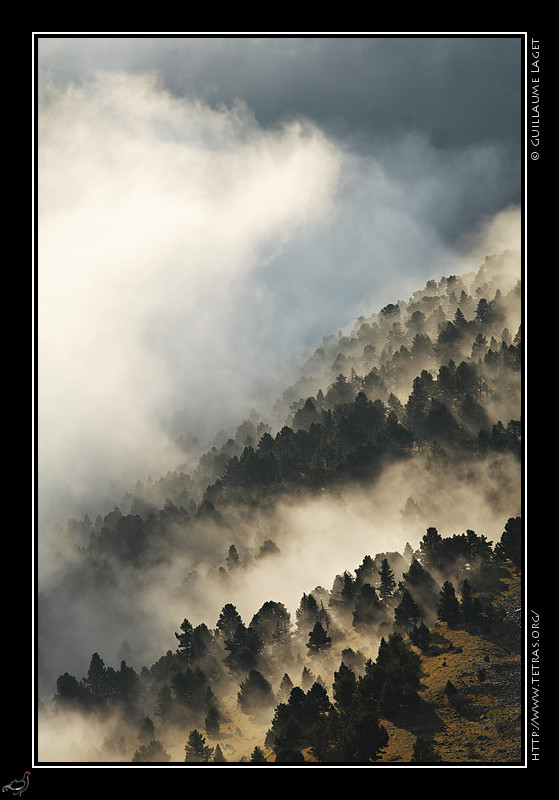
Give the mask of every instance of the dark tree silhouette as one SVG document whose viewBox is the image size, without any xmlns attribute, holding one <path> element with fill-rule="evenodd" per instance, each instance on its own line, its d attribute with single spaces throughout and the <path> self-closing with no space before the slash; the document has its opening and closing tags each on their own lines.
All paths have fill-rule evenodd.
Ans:
<svg viewBox="0 0 559 800">
<path fill-rule="evenodd" d="M 285 646 L 289 645 L 291 634 L 291 617 L 284 604 L 273 601 L 267 601 L 254 615 L 250 623 L 250 627 L 255 631 L 258 637 L 263 644 L 273 644 L 281 646 Z"/>
<path fill-rule="evenodd" d="M 288 674 L 284 673 L 283 677 L 280 684 L 278 692 L 278 701 L 282 703 L 287 702 L 292 689 L 294 685 Z"/>
<path fill-rule="evenodd" d="M 454 585 L 449 581 L 445 581 L 439 595 L 439 603 L 437 609 L 437 615 L 440 620 L 446 622 L 451 626 L 457 624 L 461 618 L 460 605 L 455 593 Z"/>
<path fill-rule="evenodd" d="M 294 718 L 290 716 L 285 724 L 278 734 L 274 743 L 275 763 L 304 763 L 305 760 L 301 749 L 303 734 L 301 726 Z"/>
<path fill-rule="evenodd" d="M 396 582 L 394 578 L 394 574 L 390 566 L 388 559 L 384 558 L 381 563 L 381 568 L 378 574 L 380 575 L 379 593 L 383 601 L 388 600 L 392 595 L 396 586 Z"/>
<path fill-rule="evenodd" d="M 519 516 L 514 518 L 509 518 L 506 524 L 500 540 L 495 546 L 495 554 L 498 560 L 503 560 L 510 559 L 516 567 L 520 567 L 522 563 L 523 552 L 522 547 L 522 521 Z"/>
<path fill-rule="evenodd" d="M 394 611 L 394 620 L 397 627 L 402 628 L 409 628 L 410 625 L 418 622 L 422 614 L 420 607 L 413 599 L 410 593 L 407 589 L 403 589 L 402 596 L 399 604 Z"/>
<path fill-rule="evenodd" d="M 226 759 L 223 753 L 219 744 L 216 744 L 214 752 L 213 761 L 213 763 L 226 763 Z"/>
<path fill-rule="evenodd" d="M 167 763 L 171 761 L 171 756 L 164 748 L 162 744 L 159 740 L 155 739 L 146 744 L 140 746 L 135 752 L 132 759 L 132 763 Z"/>
<path fill-rule="evenodd" d="M 331 646 L 331 637 L 328 636 L 321 623 L 317 621 L 314 626 L 312 631 L 309 634 L 309 640 L 306 647 L 313 653 L 317 653 Z"/>
<path fill-rule="evenodd" d="M 250 714 L 258 712 L 274 705 L 274 697 L 272 687 L 269 681 L 257 670 L 251 670 L 248 675 L 245 681 L 241 683 L 239 691 L 237 695 L 238 702 L 242 709 L 246 714 Z"/>
<path fill-rule="evenodd" d="M 213 753 L 213 748 L 206 745 L 206 741 L 202 734 L 197 729 L 193 729 L 189 734 L 185 747 L 185 763 L 206 763 L 210 761 Z"/>
<path fill-rule="evenodd" d="M 172 694 L 170 686 L 168 684 L 164 684 L 158 692 L 156 702 L 156 714 L 163 723 L 172 719 L 174 706 Z"/>
<path fill-rule="evenodd" d="M 412 644 L 418 647 L 422 650 L 426 650 L 430 645 L 432 638 L 428 627 L 421 621 L 419 625 L 415 625 L 409 630 L 408 635 Z"/>
<path fill-rule="evenodd" d="M 216 628 L 218 632 L 224 640 L 232 639 L 239 625 L 242 624 L 242 619 L 235 606 L 229 603 L 223 607 L 216 625 Z"/>
<path fill-rule="evenodd" d="M 411 763 L 437 763 L 441 761 L 441 757 L 437 751 L 432 740 L 422 736 L 418 736 L 415 741 L 411 759 Z"/>
<path fill-rule="evenodd" d="M 238 625 L 232 638 L 225 641 L 224 646 L 228 653 L 224 661 L 232 672 L 247 671 L 251 669 L 255 669 L 258 665 L 262 649 L 262 643 L 258 635 L 254 629 L 241 623 Z"/>
<path fill-rule="evenodd" d="M 352 709 L 354 697 L 357 686 L 357 681 L 354 671 L 342 662 L 338 671 L 334 673 L 334 679 L 332 688 L 333 692 L 335 706 L 339 713 L 350 713 Z"/>
<path fill-rule="evenodd" d="M 383 619 L 385 613 L 384 608 L 377 595 L 375 588 L 368 583 L 364 583 L 361 587 L 356 596 L 353 614 L 353 627 L 359 631 L 366 631 L 366 629 L 376 624 Z"/>
<path fill-rule="evenodd" d="M 194 629 L 191 623 L 186 619 L 184 619 L 180 626 L 181 634 L 175 632 L 175 636 L 179 643 L 177 649 L 178 652 L 184 660 L 188 663 L 190 662 L 192 656 L 193 634 Z"/>
<path fill-rule="evenodd" d="M 212 705 L 208 710 L 204 721 L 204 725 L 206 732 L 209 736 L 217 736 L 220 731 L 221 715 L 216 706 Z"/>
<path fill-rule="evenodd" d="M 264 752 L 260 747 L 256 746 L 251 754 L 250 763 L 259 763 L 263 764 L 267 763 Z"/>
</svg>

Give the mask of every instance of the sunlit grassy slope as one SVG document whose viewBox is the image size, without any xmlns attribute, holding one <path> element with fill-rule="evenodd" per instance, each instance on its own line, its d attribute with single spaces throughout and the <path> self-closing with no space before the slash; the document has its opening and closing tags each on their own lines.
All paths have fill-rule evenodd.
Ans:
<svg viewBox="0 0 559 800">
<path fill-rule="evenodd" d="M 414 744 L 419 735 L 432 740 L 442 763 L 514 764 L 522 761 L 522 661 L 520 631 L 522 588 L 520 574 L 512 567 L 499 566 L 485 588 L 491 596 L 496 619 L 481 632 L 470 632 L 462 628 L 450 628 L 447 623 L 438 622 L 431 628 L 432 644 L 428 651 L 421 653 L 422 671 L 419 706 L 403 710 L 390 718 L 381 720 L 389 735 L 389 742 L 377 765 L 403 765 L 411 763 Z M 262 746 L 262 720 L 249 719 L 238 712 L 223 731 L 222 746 L 230 761 L 249 760 L 254 745 Z M 450 698 L 446 690 L 449 681 L 457 692 Z M 306 762 L 314 762 L 311 752 L 304 750 Z M 274 755 L 268 752 L 268 760 L 273 763 Z"/>
<path fill-rule="evenodd" d="M 389 734 L 389 744 L 379 763 L 408 763 L 411 759 L 414 743 L 418 735 L 432 739 L 443 762 L 490 763 L 513 763 L 521 761 L 522 681 L 522 666 L 519 635 L 515 638 L 514 630 L 520 631 L 519 625 L 521 592 L 520 576 L 511 569 L 500 582 L 504 589 L 494 598 L 494 606 L 502 612 L 503 621 L 481 635 L 471 633 L 461 629 L 450 629 L 446 623 L 439 622 L 431 629 L 435 645 L 431 654 L 422 654 L 421 705 L 416 709 L 408 710 L 397 717 L 383 722 Z M 445 691 L 448 680 L 458 690 L 451 700 Z"/>
</svg>

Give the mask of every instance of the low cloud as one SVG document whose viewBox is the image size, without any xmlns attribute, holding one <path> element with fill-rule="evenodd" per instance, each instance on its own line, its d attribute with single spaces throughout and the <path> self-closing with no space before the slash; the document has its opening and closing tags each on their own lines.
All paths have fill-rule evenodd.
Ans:
<svg viewBox="0 0 559 800">
<path fill-rule="evenodd" d="M 202 418 L 190 413 L 205 408 L 218 419 L 220 406 L 239 413 L 239 387 L 252 372 L 255 348 L 250 323 L 242 324 L 256 304 L 270 301 L 254 274 L 296 236 L 327 222 L 340 169 L 340 156 L 316 128 L 295 123 L 273 133 L 261 131 L 245 107 L 212 111 L 200 103 L 178 100 L 160 88 L 153 78 L 103 74 L 84 86 L 49 91 L 43 98 L 39 120 L 38 319 L 39 409 L 39 465 L 41 498 L 57 489 L 69 495 L 88 495 L 93 486 L 112 494 L 111 480 L 125 482 L 175 464 L 180 458 L 164 425 L 169 407 L 184 405 L 185 417 L 195 431 Z"/>
<path fill-rule="evenodd" d="M 71 515 L 106 513 L 137 479 L 174 469 L 186 457 L 174 443 L 180 434 L 192 433 L 205 446 L 220 429 L 234 429 L 254 408 L 264 416 L 323 337 L 353 324 L 358 316 L 410 295 L 430 278 L 460 271 L 474 243 L 483 258 L 478 226 L 467 213 L 473 196 L 487 196 L 487 188 L 501 183 L 508 161 L 493 144 L 446 152 L 442 159 L 424 134 L 405 134 L 360 153 L 301 117 L 265 128 L 243 102 L 211 106 L 193 96 L 174 96 L 157 74 L 101 72 L 75 83 L 42 81 L 39 94 L 38 289 L 38 482 L 40 519 L 63 522 Z M 470 221 L 458 250 L 450 246 L 445 233 L 462 220 Z"/>
</svg>

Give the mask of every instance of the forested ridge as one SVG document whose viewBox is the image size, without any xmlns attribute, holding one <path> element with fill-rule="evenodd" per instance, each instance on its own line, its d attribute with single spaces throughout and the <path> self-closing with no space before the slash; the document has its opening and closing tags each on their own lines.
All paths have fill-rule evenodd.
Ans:
<svg viewBox="0 0 559 800">
<path fill-rule="evenodd" d="M 496 599 L 503 574 L 520 575 L 523 538 L 519 484 L 522 459 L 522 373 L 521 294 L 517 253 L 490 255 L 474 272 L 431 281 L 407 301 L 399 300 L 356 322 L 351 332 L 325 338 L 265 420 L 254 411 L 231 435 L 223 433 L 204 451 L 190 434 L 184 436 L 185 462 L 158 479 L 144 478 L 107 514 L 71 520 L 57 532 L 59 552 L 67 565 L 59 582 L 39 595 L 38 628 L 41 725 L 57 727 L 57 720 L 86 720 L 100 733 L 93 747 L 70 742 L 68 761 L 223 763 L 376 763 L 390 742 L 386 722 L 422 705 L 422 656 L 438 647 L 437 624 L 490 637 L 503 620 Z M 289 609 L 282 598 L 274 595 L 243 617 L 233 600 L 221 603 L 219 614 L 202 622 L 204 592 L 222 597 L 253 580 L 255 565 L 279 565 L 295 535 L 278 509 L 319 508 L 369 501 L 390 475 L 399 475 L 399 493 L 382 501 L 394 505 L 407 537 L 401 551 L 392 548 L 388 533 L 384 547 L 362 552 L 360 563 L 348 563 L 343 545 L 349 532 L 340 529 L 335 551 L 338 569 L 330 586 L 301 586 L 297 606 Z M 142 597 L 153 632 L 166 617 L 154 608 L 161 592 L 173 608 L 185 606 L 170 632 L 176 643 L 149 662 L 136 663 L 147 651 L 134 641 L 130 607 Z M 60 646 L 56 626 L 71 617 L 76 652 L 89 660 L 86 672 L 52 671 L 52 653 Z M 96 645 L 104 623 L 121 631 L 118 658 Z M 418 734 L 412 761 L 435 762 L 440 758 L 435 742 Z M 450 509 L 462 519 L 461 528 L 446 534 Z M 492 537 L 475 528 L 485 507 Z M 92 609 L 81 631 L 79 609 Z M 78 596 L 78 613 L 66 608 Z M 370 547 L 383 542 L 375 532 Z"/>
</svg>

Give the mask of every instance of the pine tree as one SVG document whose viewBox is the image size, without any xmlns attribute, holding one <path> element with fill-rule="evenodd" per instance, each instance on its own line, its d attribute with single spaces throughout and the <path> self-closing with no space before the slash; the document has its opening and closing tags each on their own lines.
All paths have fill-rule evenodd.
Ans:
<svg viewBox="0 0 559 800">
<path fill-rule="evenodd" d="M 411 763 L 436 763 L 441 761 L 441 757 L 435 748 L 433 741 L 422 736 L 418 736 L 415 741 L 411 759 Z"/>
<path fill-rule="evenodd" d="M 232 543 L 229 548 L 228 555 L 226 559 L 226 562 L 229 570 L 233 569 L 239 566 L 240 562 L 240 558 L 236 546 Z"/>
<path fill-rule="evenodd" d="M 359 631 L 366 631 L 367 628 L 378 623 L 383 617 L 384 613 L 384 609 L 376 593 L 375 588 L 368 583 L 364 583 L 361 587 L 356 597 L 353 615 L 353 627 Z"/>
<path fill-rule="evenodd" d="M 141 722 L 139 727 L 138 738 L 141 743 L 146 743 L 154 739 L 155 731 L 155 727 L 153 721 L 146 715 Z"/>
<path fill-rule="evenodd" d="M 291 622 L 290 615 L 285 606 L 281 603 L 273 601 L 267 601 L 254 615 L 250 623 L 250 628 L 254 630 L 257 634 L 259 639 L 265 644 L 273 644 L 283 648 L 289 645 L 291 633 L 290 632 Z"/>
<path fill-rule="evenodd" d="M 184 619 L 180 626 L 181 632 L 180 634 L 175 632 L 175 636 L 179 643 L 177 649 L 188 664 L 192 656 L 193 634 L 194 629 L 191 623 L 186 619 Z"/>
<path fill-rule="evenodd" d="M 58 678 L 56 684 L 56 692 L 54 699 L 56 708 L 80 708 L 82 709 L 90 707 L 91 697 L 86 687 L 73 676 L 66 672 Z"/>
<path fill-rule="evenodd" d="M 275 763 L 304 763 L 305 760 L 301 750 L 303 732 L 300 724 L 290 715 L 285 724 L 278 733 L 274 741 Z"/>
<path fill-rule="evenodd" d="M 232 672 L 246 671 L 257 668 L 263 645 L 256 631 L 252 628 L 240 623 L 237 627 L 234 634 L 231 639 L 225 639 L 224 646 L 229 654 L 225 657 L 224 662 Z"/>
<path fill-rule="evenodd" d="M 431 568 L 437 569 L 441 567 L 442 563 L 442 538 L 435 527 L 429 527 L 427 530 L 420 543 L 420 549 L 424 566 L 428 569 Z"/>
<path fill-rule="evenodd" d="M 87 676 L 83 682 L 88 689 L 90 693 L 92 700 L 95 705 L 101 705 L 107 703 L 109 691 L 108 680 L 108 672 L 102 659 L 96 651 L 91 658 Z"/>
<path fill-rule="evenodd" d="M 217 630 L 224 640 L 231 640 L 236 632 L 238 626 L 242 624 L 242 619 L 235 606 L 229 603 L 223 607 L 216 625 Z"/>
<path fill-rule="evenodd" d="M 520 567 L 522 563 L 523 552 L 522 547 L 522 522 L 520 517 L 510 518 L 506 524 L 500 540 L 495 546 L 495 554 L 498 560 L 503 560 L 510 559 L 516 567 Z"/>
<path fill-rule="evenodd" d="M 206 745 L 206 740 L 198 730 L 195 729 L 190 731 L 185 748 L 185 763 L 207 763 L 213 755 L 213 748 Z"/>
<path fill-rule="evenodd" d="M 461 584 L 461 601 L 460 606 L 463 619 L 466 624 L 474 624 L 479 623 L 481 616 L 480 602 L 472 596 L 472 589 L 468 580 L 464 579 Z"/>
<path fill-rule="evenodd" d="M 379 593 L 383 601 L 387 601 L 393 594 L 396 584 L 394 577 L 394 575 L 387 558 L 384 558 L 381 563 L 381 568 L 378 574 L 379 574 L 380 578 Z"/>
<path fill-rule="evenodd" d="M 317 653 L 331 646 L 331 638 L 326 633 L 323 627 L 319 621 L 317 621 L 314 626 L 313 630 L 309 634 L 309 641 L 307 644 L 307 648 L 313 653 Z"/>
<path fill-rule="evenodd" d="M 208 710 L 207 714 L 204 721 L 204 726 L 207 734 L 211 736 L 218 736 L 220 729 L 221 715 L 216 707 L 212 705 Z"/>
<path fill-rule="evenodd" d="M 423 650 L 427 649 L 431 641 L 431 634 L 428 627 L 426 626 L 424 622 L 420 622 L 419 625 L 415 625 L 408 633 L 411 643 Z"/>
<path fill-rule="evenodd" d="M 203 671 L 198 667 L 193 668 L 187 667 L 185 671 L 176 673 L 171 680 L 171 686 L 179 703 L 193 710 L 201 710 L 204 705 L 205 696 L 207 688 L 207 680 Z"/>
<path fill-rule="evenodd" d="M 319 613 L 319 608 L 315 597 L 311 594 L 303 594 L 298 608 L 296 612 L 297 627 L 300 632 L 305 632 L 312 628 L 315 622 L 317 621 Z"/>
<path fill-rule="evenodd" d="M 140 746 L 135 752 L 132 759 L 132 763 L 167 763 L 171 761 L 171 756 L 165 750 L 159 740 L 151 740 L 148 744 Z"/>
<path fill-rule="evenodd" d="M 168 721 L 172 718 L 173 712 L 173 699 L 170 687 L 168 684 L 164 684 L 158 693 L 156 701 L 157 705 L 156 715 L 159 716 L 162 722 Z"/>
<path fill-rule="evenodd" d="M 334 679 L 332 688 L 335 705 L 339 713 L 350 713 L 352 708 L 354 698 L 357 686 L 357 680 L 354 672 L 345 664 L 342 661 L 338 671 L 334 673 Z"/>
<path fill-rule="evenodd" d="M 287 673 L 284 673 L 283 677 L 278 690 L 278 694 L 277 698 L 279 702 L 287 702 L 292 689 L 294 685 Z"/>
<path fill-rule="evenodd" d="M 387 745 L 389 740 L 387 731 L 379 722 L 378 714 L 370 711 L 362 712 L 358 711 L 356 715 L 349 718 L 339 727 L 338 734 L 334 744 L 334 760 L 343 763 L 360 763 L 365 764 L 376 762 L 383 749 Z"/>
<path fill-rule="evenodd" d="M 272 687 L 268 680 L 258 670 L 250 670 L 246 679 L 241 685 L 237 697 L 238 702 L 245 713 L 250 714 L 273 705 L 274 699 Z"/>
<path fill-rule="evenodd" d="M 311 687 L 307 692 L 306 698 L 307 708 L 314 722 L 322 715 L 330 712 L 332 708 L 326 689 L 319 682 L 315 681 Z"/>
<path fill-rule="evenodd" d="M 396 626 L 402 628 L 418 622 L 421 616 L 421 610 L 418 604 L 413 599 L 410 593 L 407 589 L 403 589 L 402 598 L 399 604 L 394 611 L 394 618 Z"/>
<path fill-rule="evenodd" d="M 438 618 L 442 621 L 446 622 L 450 625 L 454 625 L 458 623 L 461 617 L 460 606 L 455 594 L 455 589 L 450 581 L 445 581 L 439 595 L 439 602 L 437 610 Z"/>
<path fill-rule="evenodd" d="M 305 665 L 302 670 L 300 682 L 301 687 L 306 691 L 306 690 L 310 689 L 315 681 L 315 677 L 311 670 Z"/>
<path fill-rule="evenodd" d="M 219 744 L 216 744 L 216 746 L 214 752 L 213 763 L 226 763 L 226 760 Z"/>
<path fill-rule="evenodd" d="M 260 747 L 256 746 L 251 754 L 250 763 L 267 763 L 265 758 L 264 751 Z"/>
</svg>

